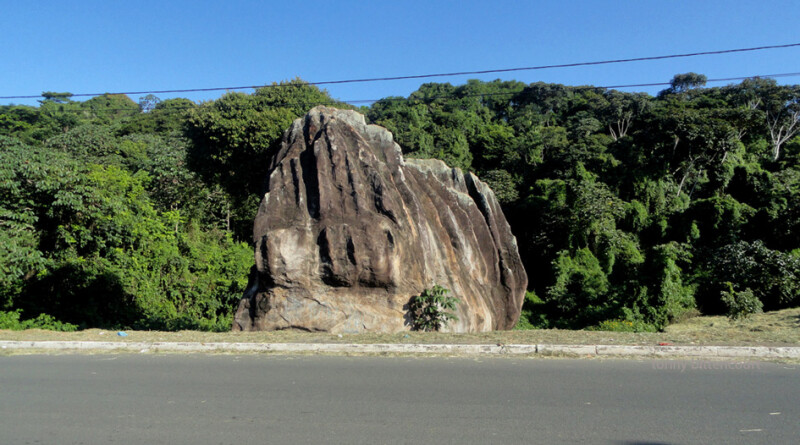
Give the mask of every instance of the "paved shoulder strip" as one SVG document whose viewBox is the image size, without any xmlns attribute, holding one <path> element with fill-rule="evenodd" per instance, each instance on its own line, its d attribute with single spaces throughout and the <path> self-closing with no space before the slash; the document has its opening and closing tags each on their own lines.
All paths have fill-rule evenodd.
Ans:
<svg viewBox="0 0 800 445">
<path fill-rule="evenodd" d="M 472 344 L 350 344 L 328 343 L 232 343 L 168 342 L 110 342 L 88 341 L 0 341 L 0 350 L 13 351 L 34 350 L 89 351 L 169 352 L 254 352 L 299 353 L 391 354 L 472 355 L 523 355 L 562 356 L 620 356 L 693 357 L 756 358 L 777 359 L 800 358 L 800 347 L 734 346 L 644 346 L 622 345 L 566 345 L 544 344 L 526 345 L 520 344 L 498 345 Z"/>
</svg>

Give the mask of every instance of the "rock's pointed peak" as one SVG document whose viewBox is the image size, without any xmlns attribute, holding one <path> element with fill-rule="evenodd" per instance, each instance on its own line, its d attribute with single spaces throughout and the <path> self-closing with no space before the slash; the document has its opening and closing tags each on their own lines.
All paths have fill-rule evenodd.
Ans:
<svg viewBox="0 0 800 445">
<path fill-rule="evenodd" d="M 340 120 L 360 129 L 366 126 L 365 116 L 353 110 L 341 109 L 320 105 L 311 109 L 305 116 L 305 121 L 315 121 L 324 123 L 332 119 Z"/>
<path fill-rule="evenodd" d="M 316 122 L 320 122 L 319 128 L 332 121 L 336 121 L 343 122 L 351 126 L 364 137 L 369 140 L 373 140 L 385 143 L 394 144 L 393 134 L 385 128 L 374 124 L 367 124 L 364 115 L 354 110 L 339 109 L 320 105 L 311 109 L 305 116 L 306 123 Z M 398 145 L 396 148 L 399 154 L 401 151 Z"/>
</svg>

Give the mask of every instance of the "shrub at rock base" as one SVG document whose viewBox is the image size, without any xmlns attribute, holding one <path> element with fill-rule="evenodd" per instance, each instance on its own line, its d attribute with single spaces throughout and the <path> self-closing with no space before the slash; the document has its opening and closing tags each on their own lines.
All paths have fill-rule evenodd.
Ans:
<svg viewBox="0 0 800 445">
<path fill-rule="evenodd" d="M 459 321 L 454 312 L 459 301 L 458 297 L 448 296 L 449 290 L 438 285 L 436 285 L 431 288 L 425 290 L 422 294 L 411 299 L 409 303 L 409 311 L 412 321 L 412 329 L 420 331 L 437 331 L 447 324 L 450 320 Z"/>
</svg>

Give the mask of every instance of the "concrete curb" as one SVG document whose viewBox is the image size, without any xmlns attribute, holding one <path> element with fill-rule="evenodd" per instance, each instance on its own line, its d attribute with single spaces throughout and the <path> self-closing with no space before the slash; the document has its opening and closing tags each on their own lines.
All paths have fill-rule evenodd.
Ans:
<svg viewBox="0 0 800 445">
<path fill-rule="evenodd" d="M 0 341 L 0 351 L 102 351 L 151 352 L 179 352 L 262 353 L 266 352 L 279 353 L 407 354 L 444 355 L 496 355 L 539 356 L 608 357 L 634 356 L 641 357 L 689 357 L 753 359 L 800 359 L 800 347 L 732 346 L 644 346 L 622 345 L 564 345 L 544 344 L 526 345 L 520 344 L 498 345 L 472 344 L 350 344 L 328 343 L 213 343 L 187 342 L 113 342 L 91 341 Z"/>
</svg>

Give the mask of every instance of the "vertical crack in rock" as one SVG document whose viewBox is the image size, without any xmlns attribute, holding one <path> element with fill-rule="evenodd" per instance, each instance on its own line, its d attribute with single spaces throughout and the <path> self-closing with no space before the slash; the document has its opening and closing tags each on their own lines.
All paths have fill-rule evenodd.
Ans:
<svg viewBox="0 0 800 445">
<path fill-rule="evenodd" d="M 384 188 L 380 176 L 377 172 L 373 172 L 370 176 L 371 191 L 372 193 L 375 210 L 380 214 L 384 215 L 391 220 L 395 224 L 399 223 L 393 209 L 387 207 L 386 203 L 384 201 Z"/>
<path fill-rule="evenodd" d="M 299 162 L 301 166 L 303 182 L 305 184 L 306 196 L 306 203 L 308 215 L 314 220 L 318 220 L 320 217 L 319 185 L 316 170 L 316 159 L 311 149 L 305 149 L 299 156 Z"/>
<path fill-rule="evenodd" d="M 355 112 L 318 106 L 292 124 L 285 134 L 281 146 L 269 154 L 267 190 L 254 224 L 255 262 L 249 284 L 234 318 L 233 330 L 297 329 L 332 332 L 394 332 L 411 329 L 407 311 L 409 300 L 435 284 L 449 288 L 460 301 L 456 311 L 460 321 L 447 325 L 446 330 L 461 332 L 512 328 L 518 319 L 527 283 L 513 235 L 491 190 L 471 174 L 450 167 L 438 160 L 403 159 L 400 148 L 386 129 L 366 123 L 363 116 Z"/>
<path fill-rule="evenodd" d="M 346 247 L 347 257 L 350 262 L 353 266 L 357 266 L 357 261 L 355 255 L 355 246 L 351 237 L 347 237 L 346 242 Z"/>
<path fill-rule="evenodd" d="M 318 270 L 321 281 L 325 284 L 332 287 L 348 287 L 350 284 L 340 269 L 336 267 L 331 252 L 331 245 L 328 239 L 328 229 L 322 229 L 317 239 L 320 262 Z"/>
<path fill-rule="evenodd" d="M 360 213 L 359 212 L 359 205 L 358 194 L 356 188 L 357 185 L 355 177 L 356 175 L 354 169 L 351 165 L 349 156 L 345 153 L 344 158 L 345 166 L 345 170 L 347 174 L 347 184 L 350 190 L 349 195 L 350 199 L 352 199 L 353 209 L 356 214 Z"/>
<path fill-rule="evenodd" d="M 295 194 L 295 205 L 299 207 L 303 205 L 302 204 L 300 178 L 301 173 L 299 171 L 299 159 L 292 159 L 290 162 L 292 178 L 292 183 L 294 188 Z"/>
</svg>

